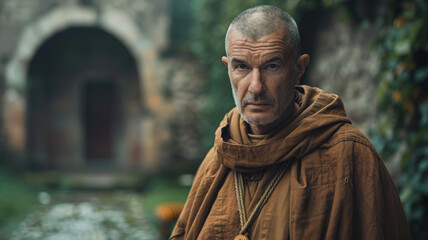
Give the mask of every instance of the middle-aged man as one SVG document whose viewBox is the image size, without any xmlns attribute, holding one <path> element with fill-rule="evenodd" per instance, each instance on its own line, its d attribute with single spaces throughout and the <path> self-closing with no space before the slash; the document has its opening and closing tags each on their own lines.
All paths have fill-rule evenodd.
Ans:
<svg viewBox="0 0 428 240">
<path fill-rule="evenodd" d="M 214 146 L 209 152 L 199 168 L 187 201 L 170 239 L 267 239 L 271 240 L 294 239 L 410 239 L 410 233 L 396 188 L 381 158 L 367 138 L 350 123 L 339 97 L 316 88 L 298 85 L 309 61 L 308 54 L 300 55 L 300 39 L 296 23 L 287 13 L 273 6 L 259 6 L 242 12 L 231 24 L 226 35 L 226 57 L 222 58 L 223 63 L 227 66 L 236 106 L 227 114 L 216 132 Z"/>
</svg>

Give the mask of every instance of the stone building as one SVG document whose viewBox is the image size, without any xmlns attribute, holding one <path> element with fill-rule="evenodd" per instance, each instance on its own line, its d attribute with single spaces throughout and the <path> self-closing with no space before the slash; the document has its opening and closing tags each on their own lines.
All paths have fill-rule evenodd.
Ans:
<svg viewBox="0 0 428 240">
<path fill-rule="evenodd" d="M 200 92 L 202 79 L 191 60 L 165 54 L 171 47 L 169 32 L 171 27 L 173 3 L 182 4 L 187 1 L 173 0 L 0 0 L 0 99 L 1 121 L 0 144 L 18 156 L 13 160 L 24 166 L 45 169 L 68 169 L 75 170 L 103 168 L 126 171 L 149 172 L 169 163 L 184 160 L 201 160 L 204 154 L 199 147 L 200 134 L 195 124 L 199 122 L 197 110 L 204 104 Z M 312 59 L 305 77 L 305 82 L 342 96 L 353 123 L 365 131 L 369 128 L 375 116 L 373 77 L 379 64 L 377 57 L 366 48 L 372 32 L 358 30 L 354 24 L 341 21 L 327 13 L 309 14 L 299 23 L 304 47 L 308 47 Z"/>
<path fill-rule="evenodd" d="M 195 93 L 184 94 L 187 98 L 178 99 L 165 93 L 189 84 L 182 81 L 194 81 L 196 85 L 198 78 L 186 78 L 181 72 L 198 75 L 185 64 L 179 61 L 162 57 L 162 52 L 167 48 L 170 17 L 167 0 L 40 0 L 36 1 L 18 0 L 1 0 L 0 5 L 0 68 L 2 144 L 16 155 L 22 166 L 46 169 L 71 169 L 106 168 L 118 170 L 143 172 L 157 169 L 166 156 L 165 146 L 171 137 L 170 130 L 171 117 L 177 112 L 195 111 L 186 107 L 189 101 L 195 101 Z"/>
</svg>

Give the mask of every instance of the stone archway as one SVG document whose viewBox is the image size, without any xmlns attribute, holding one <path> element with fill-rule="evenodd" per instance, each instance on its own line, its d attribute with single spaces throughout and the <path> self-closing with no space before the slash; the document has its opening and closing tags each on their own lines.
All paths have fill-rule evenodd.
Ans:
<svg viewBox="0 0 428 240">
<path fill-rule="evenodd" d="M 27 75 L 27 139 L 26 143 L 29 162 L 36 167 L 51 167 L 70 168 L 83 166 L 88 167 L 115 167 L 120 164 L 120 159 L 130 159 L 130 162 L 138 162 L 126 149 L 122 149 L 121 142 L 125 142 L 132 145 L 130 128 L 138 128 L 134 115 L 142 115 L 139 92 L 132 89 L 138 89 L 138 76 L 134 58 L 130 54 L 126 47 L 117 39 L 100 28 L 94 27 L 71 27 L 57 33 L 42 44 L 38 49 L 29 64 Z M 127 106 L 136 106 L 131 109 Z"/>
<path fill-rule="evenodd" d="M 6 130 L 7 142 L 10 148 L 24 153 L 27 148 L 27 127 L 25 123 L 28 111 L 26 89 L 27 89 L 29 65 L 38 48 L 48 39 L 57 33 L 71 27 L 98 27 L 120 40 L 129 51 L 135 60 L 139 80 L 140 102 L 147 113 L 159 111 L 159 95 L 157 86 L 153 83 L 156 77 L 153 65 L 157 57 L 157 52 L 160 46 L 146 37 L 138 27 L 133 19 L 125 13 L 113 8 L 105 7 L 97 9 L 91 7 L 71 6 L 56 8 L 26 27 L 22 33 L 15 52 L 12 58 L 6 66 L 6 85 L 4 105 L 4 116 L 9 116 L 4 119 L 4 126 Z M 156 140 L 154 131 L 146 131 L 142 133 L 137 131 L 135 138 L 137 143 L 135 148 L 140 150 L 129 150 L 137 157 L 144 160 L 143 165 L 153 165 L 157 158 L 156 151 Z M 156 121 L 151 113 L 145 117 L 140 117 L 138 126 L 153 126 Z M 124 162 L 119 164 L 124 166 L 128 164 Z"/>
</svg>

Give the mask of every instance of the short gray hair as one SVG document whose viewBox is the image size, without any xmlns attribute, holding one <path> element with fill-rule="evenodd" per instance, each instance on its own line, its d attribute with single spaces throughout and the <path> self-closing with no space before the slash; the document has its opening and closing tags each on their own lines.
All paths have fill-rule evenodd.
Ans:
<svg viewBox="0 0 428 240">
<path fill-rule="evenodd" d="M 255 40 L 259 39 L 259 38 L 276 32 L 282 28 L 286 28 L 290 37 L 291 49 L 297 58 L 300 54 L 300 36 L 296 22 L 288 13 L 281 9 L 270 5 L 261 5 L 246 10 L 238 15 L 230 24 L 225 37 L 225 49 L 227 54 L 228 39 L 231 29 L 235 29 L 245 36 Z"/>
</svg>

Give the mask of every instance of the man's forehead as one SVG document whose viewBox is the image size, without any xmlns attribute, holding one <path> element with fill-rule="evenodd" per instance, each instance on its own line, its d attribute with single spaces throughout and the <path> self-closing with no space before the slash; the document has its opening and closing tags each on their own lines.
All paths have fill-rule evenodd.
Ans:
<svg viewBox="0 0 428 240">
<path fill-rule="evenodd" d="M 284 51 L 288 51 L 290 46 L 290 40 L 287 33 L 286 29 L 282 29 L 272 34 L 261 36 L 258 39 L 254 39 L 234 29 L 232 29 L 229 34 L 228 45 L 228 56 L 234 52 L 244 50 L 244 49 L 257 51 L 258 50 Z"/>
<path fill-rule="evenodd" d="M 245 31 L 241 31 L 233 27 L 232 26 L 229 33 L 229 37 L 228 41 L 230 41 L 236 39 L 244 39 L 242 38 L 248 39 L 252 41 L 258 41 L 262 39 L 270 38 L 274 35 L 278 38 L 282 38 L 287 41 L 290 37 L 288 31 L 288 29 L 284 27 L 279 28 L 276 30 L 271 32 L 255 34 L 253 33 L 246 33 Z"/>
</svg>

